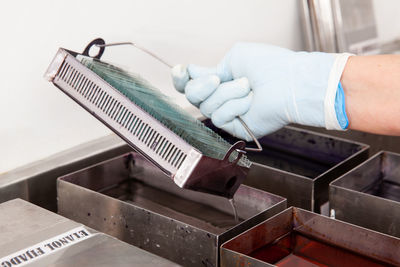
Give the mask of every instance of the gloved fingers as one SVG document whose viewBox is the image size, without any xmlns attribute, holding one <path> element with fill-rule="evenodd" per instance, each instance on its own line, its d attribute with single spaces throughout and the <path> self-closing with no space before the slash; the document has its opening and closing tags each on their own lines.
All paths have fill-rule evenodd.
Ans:
<svg viewBox="0 0 400 267">
<path fill-rule="evenodd" d="M 211 75 L 207 76 L 203 76 L 192 80 L 189 80 L 186 85 L 185 89 L 184 89 L 186 97 L 189 101 L 191 103 L 196 106 L 198 106 L 213 93 L 220 84 L 220 79 L 215 75 Z"/>
<path fill-rule="evenodd" d="M 238 119 L 239 118 L 236 118 L 230 122 L 227 123 L 220 128 L 223 129 L 223 130 L 240 139 L 248 141 L 253 141 L 253 139 L 247 131 L 242 124 Z M 246 121 L 245 123 L 248 125 Z"/>
<path fill-rule="evenodd" d="M 232 77 L 232 73 L 227 60 L 225 59 L 226 57 L 215 67 L 210 67 L 212 68 L 204 67 L 192 64 L 188 65 L 187 69 L 190 77 L 193 79 L 204 76 L 211 75 L 217 75 L 223 83 L 224 82 L 229 81 L 233 79 Z"/>
<path fill-rule="evenodd" d="M 248 95 L 242 98 L 229 100 L 220 107 L 214 112 L 212 113 L 211 118 L 212 121 L 214 125 L 220 128 L 221 128 L 226 124 L 234 120 L 235 118 L 244 114 L 248 111 L 251 105 L 252 98 L 253 94 L 249 93 Z"/>
<path fill-rule="evenodd" d="M 222 83 L 223 82 L 233 80 L 232 68 L 231 63 L 231 56 L 232 52 L 230 50 L 219 63 L 216 68 L 216 73 L 219 77 Z"/>
<path fill-rule="evenodd" d="M 190 78 L 186 67 L 180 64 L 178 64 L 171 69 L 171 73 L 173 81 L 173 84 L 177 91 L 181 92 L 179 93 L 184 93 L 184 90 L 186 85 Z"/>
<path fill-rule="evenodd" d="M 219 77 L 224 77 L 228 76 L 221 72 L 225 69 L 221 68 L 221 64 L 216 68 L 209 68 L 191 64 L 187 67 L 181 64 L 178 64 L 171 69 L 171 74 L 174 86 L 177 91 L 184 93 L 185 91 L 185 87 L 190 80 L 206 76 L 215 75 Z"/>
<path fill-rule="evenodd" d="M 249 82 L 246 77 L 242 78 L 220 84 L 213 94 L 206 99 L 200 105 L 200 110 L 204 116 L 210 118 L 212 113 L 213 113 L 225 103 L 230 100 L 235 99 L 242 98 L 246 96 L 250 93 L 251 89 L 250 88 Z"/>
<path fill-rule="evenodd" d="M 215 67 L 205 67 L 192 64 L 190 64 L 187 66 L 187 70 L 190 76 L 190 78 L 195 79 L 200 77 L 213 75 L 217 75 Z"/>
</svg>

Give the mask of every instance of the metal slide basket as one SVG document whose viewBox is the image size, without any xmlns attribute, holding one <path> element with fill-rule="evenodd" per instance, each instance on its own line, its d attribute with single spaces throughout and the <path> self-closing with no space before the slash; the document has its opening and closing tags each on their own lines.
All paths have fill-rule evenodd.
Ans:
<svg viewBox="0 0 400 267">
<path fill-rule="evenodd" d="M 89 56 L 89 51 L 92 46 L 105 44 L 104 40 L 96 39 L 89 44 L 81 54 L 63 48 L 59 49 L 45 74 L 45 78 L 50 81 L 124 140 L 133 148 L 159 168 L 167 175 L 172 178 L 179 187 L 200 191 L 231 198 L 246 176 L 251 163 L 245 159 L 246 167 L 238 164 L 244 153 L 245 143 L 241 141 L 236 143 L 231 147 L 222 160 L 207 157 L 137 105 L 100 77 L 81 63 L 76 57 L 80 55 Z M 100 59 L 106 48 L 101 47 L 98 54 L 91 58 Z M 233 160 L 229 160 L 233 152 L 237 153 L 237 157 Z"/>
</svg>

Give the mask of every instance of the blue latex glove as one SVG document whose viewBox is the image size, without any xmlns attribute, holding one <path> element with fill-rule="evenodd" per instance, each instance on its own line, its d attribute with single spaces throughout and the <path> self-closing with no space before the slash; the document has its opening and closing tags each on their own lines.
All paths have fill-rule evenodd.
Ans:
<svg viewBox="0 0 400 267">
<path fill-rule="evenodd" d="M 225 130 L 235 136 L 248 141 L 252 139 L 236 117 L 240 116 L 257 138 L 277 130 L 289 123 L 295 123 L 312 126 L 326 127 L 328 129 L 343 129 L 347 127 L 347 118 L 344 111 L 344 96 L 343 91 L 338 91 L 339 81 L 349 54 L 332 54 L 316 52 L 296 52 L 282 48 L 263 44 L 251 43 L 239 43 L 233 47 L 215 68 L 207 68 L 191 65 L 186 68 L 180 65 L 176 66 L 172 70 L 172 75 L 175 88 L 186 95 L 187 99 L 199 108 L 203 115 L 211 119 L 214 125 Z"/>
</svg>

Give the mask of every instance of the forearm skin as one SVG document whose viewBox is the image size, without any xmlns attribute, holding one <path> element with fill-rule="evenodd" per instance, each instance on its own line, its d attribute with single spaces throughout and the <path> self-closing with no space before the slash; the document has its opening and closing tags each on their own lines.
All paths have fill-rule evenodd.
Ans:
<svg viewBox="0 0 400 267">
<path fill-rule="evenodd" d="M 341 82 L 345 93 L 346 107 L 346 111 L 349 121 L 349 129 L 359 130 L 372 133 L 388 135 L 400 135 L 400 55 L 375 55 L 373 56 L 351 56 L 347 63 L 341 78 Z"/>
</svg>

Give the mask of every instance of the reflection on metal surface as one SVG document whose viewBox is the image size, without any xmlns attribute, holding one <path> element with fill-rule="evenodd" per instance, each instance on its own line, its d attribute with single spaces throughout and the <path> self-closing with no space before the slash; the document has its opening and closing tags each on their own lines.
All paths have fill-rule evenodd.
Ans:
<svg viewBox="0 0 400 267">
<path fill-rule="evenodd" d="M 332 6 L 332 0 L 301 0 L 301 17 L 306 44 L 307 50 L 310 51 L 338 52 L 338 46 L 336 41 L 335 24 L 334 18 L 335 16 Z"/>
<path fill-rule="evenodd" d="M 360 54 L 367 53 L 379 53 L 377 45 L 378 37 L 373 5 L 372 0 L 334 0 L 332 6 L 335 17 L 335 23 L 337 42 L 338 47 L 337 52 L 348 52 Z M 362 46 L 365 48 L 360 50 L 354 49 L 354 47 L 360 47 Z M 370 43 L 370 47 L 365 46 L 366 43 Z"/>
<path fill-rule="evenodd" d="M 240 222 L 235 222 L 231 205 L 226 198 L 179 188 L 159 170 L 137 153 L 131 153 L 63 177 L 58 180 L 58 206 L 60 214 L 118 238 L 124 241 L 186 266 L 218 266 L 219 245 L 223 242 L 282 210 L 286 205 L 286 200 L 278 196 L 242 185 L 235 194 L 234 198 Z"/>
<path fill-rule="evenodd" d="M 372 1 L 368 0 L 305 0 L 301 2 L 302 6 L 302 21 L 304 33 L 305 33 L 307 46 L 309 51 L 338 52 L 343 52 L 362 53 L 374 51 L 378 54 L 377 47 L 377 32 Z"/>
<path fill-rule="evenodd" d="M 57 177 L 67 174 L 127 152 L 133 150 L 118 137 L 112 134 L 78 146 L 33 163 L 0 175 L 0 202 L 2 202 L 16 198 L 21 198 L 40 206 L 53 211 L 57 210 L 56 195 L 56 181 Z"/>
<path fill-rule="evenodd" d="M 290 208 L 241 234 L 225 243 L 221 246 L 221 266 L 295 266 L 324 266 L 384 266 L 400 264 L 400 255 L 398 251 L 400 244 L 400 239 L 381 234 L 376 232 L 332 219 L 297 208 Z"/>
<path fill-rule="evenodd" d="M 247 153 L 249 159 L 253 162 L 244 184 L 267 191 L 287 198 L 288 202 L 288 206 L 294 206 L 317 212 L 320 212 L 320 207 L 328 201 L 328 194 L 329 183 L 338 177 L 367 159 L 369 146 L 367 145 L 309 131 L 293 127 L 286 127 L 274 133 L 261 138 L 260 141 L 263 147 L 263 151 L 259 153 Z M 218 132 L 229 141 L 229 136 L 221 131 Z"/>
<path fill-rule="evenodd" d="M 0 212 L 3 218 L 8 218 L 0 222 L 0 259 L 23 249 L 36 245 L 34 252 L 25 251 L 15 259 L 4 262 L 0 262 L 1 266 L 9 266 L 8 262 L 13 266 L 124 266 L 179 266 L 176 264 L 140 249 L 127 244 L 109 236 L 85 227 L 84 229 L 91 233 L 88 237 L 79 242 L 76 240 L 79 236 L 70 236 L 60 242 L 56 242 L 54 246 L 46 244 L 39 246 L 44 240 L 52 240 L 54 237 L 61 236 L 73 229 L 82 228 L 81 224 L 72 221 L 27 202 L 19 199 L 16 199 L 0 204 Z M 39 247 L 42 251 L 37 251 Z M 44 252 L 42 255 L 38 252 Z"/>
<path fill-rule="evenodd" d="M 304 34 L 308 51 L 337 52 L 348 52 L 356 54 L 372 54 L 395 53 L 400 51 L 400 46 L 398 40 L 393 40 L 386 42 L 381 42 L 378 37 L 377 28 L 374 11 L 373 0 L 301 0 L 301 16 Z"/>
<path fill-rule="evenodd" d="M 309 0 L 310 10 L 311 20 L 314 31 L 313 30 L 315 43 L 314 43 L 316 50 L 320 51 L 329 52 L 337 52 L 338 50 L 336 39 L 334 17 L 332 10 L 332 0 Z"/>
<path fill-rule="evenodd" d="M 129 178 L 117 184 L 118 186 L 102 192 L 105 195 L 121 200 L 130 204 L 151 210 L 159 214 L 173 218 L 182 221 L 186 223 L 195 225 L 212 233 L 220 234 L 242 221 L 243 219 L 236 223 L 234 216 L 229 213 L 220 211 L 211 206 L 208 206 L 197 202 L 187 201 L 183 202 L 180 197 L 165 191 L 161 190 L 156 187 L 147 185 L 135 179 Z M 224 202 L 228 200 L 223 199 Z"/>
<path fill-rule="evenodd" d="M 335 218 L 394 236 L 400 237 L 400 154 L 388 152 L 380 152 L 361 165 L 331 183 L 330 188 L 330 204 L 331 210 L 334 210 Z"/>
<path fill-rule="evenodd" d="M 297 127 L 333 136 L 367 144 L 370 146 L 369 152 L 371 156 L 382 150 L 385 150 L 400 153 L 400 136 L 389 136 L 367 133 L 353 130 L 341 131 L 332 130 L 328 130 L 321 128 L 304 126 L 298 125 L 294 125 Z"/>
</svg>

